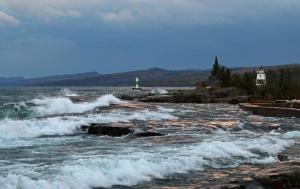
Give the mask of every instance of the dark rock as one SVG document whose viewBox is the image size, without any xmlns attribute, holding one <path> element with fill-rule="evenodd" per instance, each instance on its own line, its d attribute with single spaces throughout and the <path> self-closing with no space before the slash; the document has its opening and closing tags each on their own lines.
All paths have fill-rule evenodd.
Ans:
<svg viewBox="0 0 300 189">
<path fill-rule="evenodd" d="M 84 126 L 81 126 L 81 130 L 83 131 L 87 131 L 90 126 L 86 125 L 82 125 Z"/>
<path fill-rule="evenodd" d="M 112 126 L 92 124 L 89 128 L 88 126 L 88 134 L 99 135 L 105 135 L 113 137 L 119 137 L 125 135 L 127 135 L 133 132 L 130 128 L 122 127 L 112 127 Z"/>
<path fill-rule="evenodd" d="M 281 161 L 288 161 L 288 156 L 287 155 L 283 155 L 279 154 L 277 157 L 278 160 Z"/>
<path fill-rule="evenodd" d="M 300 188 L 300 161 L 288 161 L 284 162 L 281 162 L 264 167 L 260 168 L 252 168 L 248 166 L 244 168 L 239 168 L 229 171 L 230 175 L 226 175 L 226 177 L 221 177 L 220 184 L 216 185 L 212 185 L 207 188 L 214 189 L 272 189 L 296 189 Z M 226 181 L 226 178 L 234 178 L 234 180 Z"/>
<path fill-rule="evenodd" d="M 254 114 L 266 116 L 277 117 L 300 117 L 300 109 L 292 108 L 275 107 L 273 106 L 260 105 L 259 103 L 252 103 L 254 104 L 246 103 L 240 103 L 239 105 L 241 109 L 245 110 L 246 111 L 250 111 Z"/>
<path fill-rule="evenodd" d="M 188 91 L 180 91 L 174 94 L 174 96 L 172 100 L 173 101 L 177 103 L 208 103 L 213 102 L 213 98 L 210 93 L 210 91 L 200 91 L 194 90 L 190 91 L 186 90 Z"/>
<path fill-rule="evenodd" d="M 138 137 L 145 137 L 160 136 L 164 136 L 165 134 L 153 132 L 144 132 L 142 133 L 136 133 L 135 136 Z"/>
<path fill-rule="evenodd" d="M 254 178 L 254 179 L 262 184 L 265 188 L 278 189 L 293 189 L 300 188 L 300 162 L 298 161 L 295 161 L 291 162 L 282 162 L 275 165 L 269 168 L 262 169 L 262 170 L 257 172 Z"/>
<path fill-rule="evenodd" d="M 205 89 L 201 90 L 197 89 L 177 90 L 172 90 L 168 91 L 168 94 L 160 94 L 155 93 L 153 94 L 149 91 L 137 91 L 124 94 L 120 96 L 121 99 L 130 100 L 135 100 L 143 102 L 171 103 L 213 103 L 217 102 L 226 103 L 233 103 L 235 104 L 243 102 L 248 102 L 248 96 L 244 96 L 247 94 L 244 90 L 234 87 L 226 87 L 228 88 L 209 89 Z"/>
<path fill-rule="evenodd" d="M 211 94 L 214 98 L 220 98 L 231 97 L 235 97 L 240 96 L 247 95 L 247 92 L 241 89 L 234 87 L 226 87 L 228 88 L 223 88 L 217 89 L 212 91 Z"/>
<path fill-rule="evenodd" d="M 151 96 L 151 91 L 132 91 L 132 92 L 125 94 L 121 95 L 120 98 L 124 100 L 134 100 L 138 99 L 137 100 L 148 97 L 149 96 Z"/>
<path fill-rule="evenodd" d="M 173 102 L 174 100 L 173 101 L 173 96 L 171 95 L 156 95 L 152 96 L 148 96 L 144 98 L 139 99 L 139 101 L 144 102 L 159 102 L 157 103 L 164 102 Z"/>
</svg>

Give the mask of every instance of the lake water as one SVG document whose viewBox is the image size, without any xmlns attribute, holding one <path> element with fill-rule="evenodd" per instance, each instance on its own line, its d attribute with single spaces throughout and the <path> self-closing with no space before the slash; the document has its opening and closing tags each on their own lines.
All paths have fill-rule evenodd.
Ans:
<svg viewBox="0 0 300 189">
<path fill-rule="evenodd" d="M 278 153 L 289 153 L 291 159 L 298 159 L 300 132 L 300 120 L 296 118 L 277 118 L 256 116 L 241 110 L 237 105 L 217 104 L 148 104 L 141 109 L 109 109 L 99 112 L 92 111 L 98 107 L 106 107 L 112 104 L 127 103 L 114 96 L 130 89 L 127 88 L 0 88 L 0 189 L 64 189 L 119 188 L 129 187 L 138 188 L 159 188 L 167 186 L 184 187 L 194 183 L 199 186 L 207 184 L 207 180 L 199 178 L 193 179 L 197 175 L 210 171 L 234 168 L 243 165 L 262 166 L 275 162 Z M 166 134 L 165 136 L 142 138 L 135 138 L 131 136 L 118 137 L 98 136 L 91 136 L 81 131 L 80 126 L 92 123 L 118 123 L 132 126 L 136 132 L 148 130 Z M 78 103 L 74 103 L 65 95 L 70 96 L 82 95 L 99 96 L 95 101 Z"/>
</svg>

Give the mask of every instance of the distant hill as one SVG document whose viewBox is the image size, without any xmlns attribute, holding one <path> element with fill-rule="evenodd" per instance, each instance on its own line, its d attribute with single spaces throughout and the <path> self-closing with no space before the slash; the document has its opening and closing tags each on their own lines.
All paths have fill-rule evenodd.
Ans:
<svg viewBox="0 0 300 189">
<path fill-rule="evenodd" d="M 25 78 L 21 77 L 8 78 L 4 78 L 0 77 L 0 86 L 13 86 L 26 80 Z"/>
<path fill-rule="evenodd" d="M 130 86 L 134 85 L 135 78 L 138 77 L 141 79 L 140 85 L 145 86 L 193 86 L 197 80 L 202 80 L 206 79 L 209 75 L 209 70 L 187 70 L 171 71 L 159 68 L 151 68 L 151 69 L 135 71 L 119 73 L 109 74 L 103 75 L 99 75 L 92 77 L 72 79 L 67 79 L 56 81 L 42 82 L 37 85 L 42 86 Z"/>
<path fill-rule="evenodd" d="M 210 70 L 167 70 L 159 68 L 150 68 L 150 69 L 126 72 L 109 74 L 100 74 L 96 72 L 81 73 L 77 74 L 61 75 L 57 75 L 45 77 L 33 78 L 27 79 L 22 77 L 14 78 L 0 78 L 0 86 L 133 86 L 135 78 L 138 77 L 141 79 L 141 86 L 168 86 L 172 87 L 190 86 L 194 86 L 196 82 L 200 80 L 204 80 L 208 78 L 210 74 Z M 278 65 L 265 67 L 266 70 L 269 70 L 283 68 L 300 68 L 300 64 L 289 64 L 285 65 Z M 257 67 L 241 67 L 237 68 L 231 68 L 233 72 L 238 73 L 242 73 L 248 71 L 255 71 Z"/>
<path fill-rule="evenodd" d="M 34 78 L 27 79 L 22 77 L 10 78 L 0 78 L 0 86 L 37 86 L 43 83 L 58 82 L 58 81 L 78 79 L 86 79 L 92 77 L 99 76 L 100 74 L 96 72 L 88 72 L 86 73 L 72 74 L 58 75 L 42 77 Z"/>
<path fill-rule="evenodd" d="M 300 66 L 300 64 L 299 63 L 295 63 L 293 64 L 278 65 L 268 66 L 264 66 L 264 69 L 267 70 L 274 70 L 284 68 L 282 69 L 287 68 L 291 68 L 289 69 L 295 68 L 299 68 Z M 238 73 L 249 72 L 256 71 L 257 67 L 238 67 L 234 68 L 231 68 L 231 69 L 234 73 Z"/>
</svg>

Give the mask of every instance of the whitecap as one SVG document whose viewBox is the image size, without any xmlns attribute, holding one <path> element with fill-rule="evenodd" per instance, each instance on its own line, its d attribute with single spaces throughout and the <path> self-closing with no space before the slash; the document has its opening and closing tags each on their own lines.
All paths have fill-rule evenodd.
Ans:
<svg viewBox="0 0 300 189">
<path fill-rule="evenodd" d="M 145 181 L 150 181 L 154 178 L 163 179 L 170 175 L 177 173 L 186 173 L 193 170 L 202 170 L 211 167 L 217 168 L 222 167 L 235 167 L 243 163 L 262 164 L 267 164 L 275 161 L 273 154 L 283 150 L 293 144 L 292 142 L 284 142 L 279 138 L 274 139 L 264 136 L 252 139 L 242 138 L 231 139 L 231 141 L 213 141 L 209 139 L 200 143 L 178 147 L 163 147 L 156 149 L 156 153 L 141 151 L 137 149 L 123 149 L 129 151 L 125 154 L 101 156 L 93 156 L 83 159 L 75 159 L 67 161 L 60 165 L 56 165 L 52 169 L 52 175 L 45 175 L 36 179 L 30 177 L 31 171 L 27 174 L 10 174 L 0 177 L 0 185 L 7 189 L 12 189 L 19 185 L 23 189 L 35 189 L 39 188 L 52 189 L 89 189 L 95 187 L 109 187 L 116 185 L 132 186 Z M 267 153 L 263 156 L 255 151 L 260 144 L 260 152 Z"/>
<path fill-rule="evenodd" d="M 122 103 L 122 101 L 111 94 L 108 95 L 104 95 L 100 97 L 94 101 L 90 102 L 86 102 L 76 103 L 72 102 L 69 98 L 65 97 L 46 97 L 39 99 L 35 99 L 30 102 L 34 103 L 38 106 L 32 108 L 38 115 L 50 115 L 66 113 L 81 113 L 95 109 L 97 107 L 108 106 L 112 104 L 118 104 Z"/>
</svg>

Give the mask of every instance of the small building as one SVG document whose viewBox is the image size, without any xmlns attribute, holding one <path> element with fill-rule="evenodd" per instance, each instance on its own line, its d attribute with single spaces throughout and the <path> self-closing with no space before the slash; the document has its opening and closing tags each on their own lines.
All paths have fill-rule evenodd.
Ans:
<svg viewBox="0 0 300 189">
<path fill-rule="evenodd" d="M 265 86 L 266 84 L 266 74 L 263 67 L 261 65 L 261 67 L 257 69 L 256 74 L 257 72 L 256 81 L 256 86 Z"/>
</svg>

